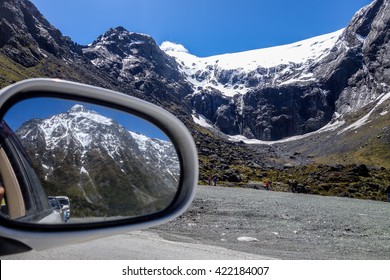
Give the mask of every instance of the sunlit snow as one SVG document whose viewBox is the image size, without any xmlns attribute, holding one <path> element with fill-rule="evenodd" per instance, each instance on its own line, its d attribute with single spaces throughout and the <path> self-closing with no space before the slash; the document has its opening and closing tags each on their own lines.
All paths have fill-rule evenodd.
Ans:
<svg viewBox="0 0 390 280">
<path fill-rule="evenodd" d="M 374 108 L 364 116 L 352 124 L 337 133 L 340 134 L 341 134 L 349 130 L 352 130 L 357 129 L 361 127 L 365 124 L 369 122 L 369 119 L 373 112 L 384 102 L 389 99 L 390 99 L 390 91 L 389 93 L 380 95 L 377 99 L 377 102 Z"/>
<path fill-rule="evenodd" d="M 311 79 L 310 66 L 314 63 L 325 57 L 335 45 L 339 37 L 343 31 L 343 29 L 332 33 L 285 45 L 236 53 L 231 53 L 200 58 L 188 53 L 184 46 L 168 42 L 164 42 L 160 47 L 169 55 L 175 58 L 181 67 L 182 72 L 187 76 L 187 80 L 197 88 L 205 88 L 210 87 L 218 90 L 227 96 L 232 96 L 238 93 L 245 94 L 248 90 L 247 85 L 238 85 L 231 81 L 227 83 L 219 83 L 217 75 L 224 71 L 235 71 L 231 76 L 234 79 L 247 74 L 252 73 L 254 78 L 262 79 L 262 74 L 256 72 L 257 69 L 268 70 L 267 76 L 272 77 L 276 81 L 280 75 L 292 72 L 299 72 L 289 80 L 279 81 L 286 84 L 298 81 L 306 81 Z M 279 67 L 280 73 L 274 73 L 276 67 Z"/>
<path fill-rule="evenodd" d="M 338 128 L 345 124 L 345 121 L 340 117 L 335 116 L 337 117 L 333 119 L 333 120 L 319 130 L 301 135 L 294 136 L 275 141 L 266 141 L 254 139 L 249 139 L 242 135 L 228 136 L 228 139 L 233 142 L 239 142 L 241 141 L 247 144 L 260 144 L 269 145 L 294 141 L 303 139 L 307 137 L 322 133 L 328 131 L 334 131 Z"/>
<path fill-rule="evenodd" d="M 167 52 L 173 51 L 174 52 L 180 52 L 189 53 L 189 52 L 183 45 L 174 43 L 173 42 L 165 41 L 161 44 L 160 48 L 164 51 Z"/>
<path fill-rule="evenodd" d="M 204 117 L 200 115 L 197 117 L 194 115 L 192 115 L 192 118 L 194 122 L 203 127 L 208 128 L 212 128 L 213 126 L 208 123 L 205 117 Z"/>
</svg>

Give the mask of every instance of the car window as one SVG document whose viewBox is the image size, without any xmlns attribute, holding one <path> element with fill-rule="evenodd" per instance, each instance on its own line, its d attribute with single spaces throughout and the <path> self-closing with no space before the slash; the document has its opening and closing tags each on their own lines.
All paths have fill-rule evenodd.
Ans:
<svg viewBox="0 0 390 280">
<path fill-rule="evenodd" d="M 12 209 L 10 218 L 27 221 L 39 221 L 46 216 L 52 214 L 52 207 L 50 206 L 48 198 L 35 172 L 27 155 L 10 129 L 4 121 L 0 125 L 0 139 L 3 151 L 2 156 L 4 161 L 10 163 L 7 169 L 3 168 L 3 172 L 2 176 L 4 181 L 10 183 L 4 185 L 5 191 L 8 195 L 6 201 L 9 209 Z M 15 191 L 11 192 L 11 187 Z M 8 173 L 4 173 L 6 169 Z M 11 196 L 11 193 L 16 195 Z"/>
</svg>

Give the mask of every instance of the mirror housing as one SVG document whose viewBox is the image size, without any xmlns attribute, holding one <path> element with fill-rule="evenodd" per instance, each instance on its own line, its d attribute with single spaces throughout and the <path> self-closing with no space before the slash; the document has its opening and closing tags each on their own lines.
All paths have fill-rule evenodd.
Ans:
<svg viewBox="0 0 390 280">
<path fill-rule="evenodd" d="M 22 244 L 28 248 L 38 249 L 44 249 L 127 232 L 133 230 L 137 230 L 159 225 L 169 221 L 180 215 L 188 208 L 194 197 L 198 180 L 198 161 L 196 148 L 192 136 L 182 122 L 165 110 L 148 102 L 117 92 L 83 84 L 55 79 L 30 79 L 8 86 L 0 91 L 0 115 L 1 121 L 9 109 L 16 103 L 29 98 L 42 97 L 58 98 L 68 100 L 72 100 L 99 105 L 135 115 L 150 122 L 159 128 L 170 138 L 176 149 L 180 164 L 180 179 L 176 195 L 170 205 L 160 212 L 134 217 L 90 223 L 65 224 L 28 224 L 0 217 L 0 234 L 3 240 L 13 240 L 13 242 Z"/>
</svg>

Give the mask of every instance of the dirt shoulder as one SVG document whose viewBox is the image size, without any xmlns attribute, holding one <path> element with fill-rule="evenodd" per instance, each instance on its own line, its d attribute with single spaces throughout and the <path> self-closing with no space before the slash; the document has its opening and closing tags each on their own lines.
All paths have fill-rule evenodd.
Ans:
<svg viewBox="0 0 390 280">
<path fill-rule="evenodd" d="M 218 187 L 200 186 L 195 200 L 190 208 L 185 214 L 171 222 L 153 229 L 161 236 L 168 240 L 193 243 L 199 243 L 223 247 L 229 249 L 276 258 L 287 259 L 390 259 L 390 203 L 357 199 L 298 194 L 249 189 Z"/>
</svg>

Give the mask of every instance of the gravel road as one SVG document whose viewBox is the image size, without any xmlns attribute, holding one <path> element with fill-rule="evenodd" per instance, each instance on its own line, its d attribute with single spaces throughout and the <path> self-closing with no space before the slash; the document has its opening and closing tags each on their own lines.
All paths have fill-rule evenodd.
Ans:
<svg viewBox="0 0 390 280">
<path fill-rule="evenodd" d="M 383 259 L 390 260 L 390 203 L 346 198 L 326 197 L 248 189 L 201 186 L 191 207 L 186 213 L 171 222 L 152 229 L 129 233 L 43 251 L 32 251 L 22 254 L 2 256 L 2 259 L 118 259 L 266 259 L 368 259 Z"/>
<path fill-rule="evenodd" d="M 200 186 L 195 200 L 190 208 L 185 214 L 173 221 L 154 229 L 160 236 L 167 240 L 194 243 L 199 243 L 223 247 L 231 250 L 283 259 L 390 259 L 390 203 L 356 199 L 275 192 L 262 190 Z"/>
</svg>

